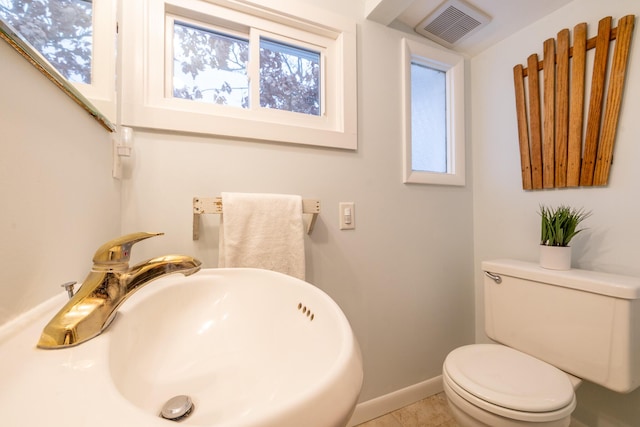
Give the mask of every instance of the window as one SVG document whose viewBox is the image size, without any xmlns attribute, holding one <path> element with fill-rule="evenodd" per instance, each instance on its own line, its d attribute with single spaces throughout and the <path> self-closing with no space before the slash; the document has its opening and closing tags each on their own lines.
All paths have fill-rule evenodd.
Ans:
<svg viewBox="0 0 640 427">
<path fill-rule="evenodd" d="M 177 21 L 173 21 L 173 97 L 244 108 L 248 108 L 249 77 L 247 73 L 249 43 L 247 39 Z"/>
<path fill-rule="evenodd" d="M 16 0 L 0 0 L 0 17 L 14 28 L 63 76 L 77 87 L 80 92 L 94 103 L 98 109 L 111 119 L 115 119 L 114 75 L 115 71 L 115 50 L 113 34 L 115 27 L 115 12 L 113 0 L 45 0 L 36 1 Z"/>
<path fill-rule="evenodd" d="M 123 102 L 122 119 L 124 125 L 201 133 L 236 138 L 277 141 L 353 149 L 357 147 L 355 24 L 342 17 L 311 9 L 308 5 L 292 4 L 285 15 L 260 6 L 261 0 L 239 2 L 234 0 L 147 0 L 138 2 L 124 2 Z M 145 25 L 134 24 L 146 19 Z"/>
<path fill-rule="evenodd" d="M 318 116 L 320 115 L 320 75 L 321 53 L 272 40 L 260 38 L 260 107 L 270 108 Z"/>
<path fill-rule="evenodd" d="M 248 109 L 258 107 L 258 100 L 252 101 L 249 84 L 250 79 L 248 67 L 249 59 L 249 39 L 213 28 L 205 28 L 176 20 L 173 23 L 173 97 L 188 99 Z M 320 74 L 321 52 L 261 37 L 259 41 L 259 76 L 253 76 L 255 81 L 259 81 L 259 107 L 320 116 Z"/>
<path fill-rule="evenodd" d="M 464 122 L 464 61 L 462 57 L 449 52 L 441 51 L 403 38 L 403 73 L 404 161 L 404 183 L 413 183 L 457 185 L 465 185 Z"/>
<path fill-rule="evenodd" d="M 0 17 L 14 28 L 35 48 L 45 57 L 58 72 L 71 82 L 91 83 L 91 72 L 92 48 L 93 44 L 92 5 L 90 1 L 82 0 L 27 2 L 23 0 L 0 0 Z"/>
</svg>

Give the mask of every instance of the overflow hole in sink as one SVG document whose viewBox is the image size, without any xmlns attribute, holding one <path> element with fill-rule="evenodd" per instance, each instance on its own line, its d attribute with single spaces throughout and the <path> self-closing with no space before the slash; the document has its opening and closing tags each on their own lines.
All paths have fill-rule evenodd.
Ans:
<svg viewBox="0 0 640 427">
<path fill-rule="evenodd" d="M 313 321 L 315 317 L 315 314 L 309 309 L 304 305 L 302 303 L 298 303 L 298 304 L 297 308 L 311 321 Z"/>
</svg>

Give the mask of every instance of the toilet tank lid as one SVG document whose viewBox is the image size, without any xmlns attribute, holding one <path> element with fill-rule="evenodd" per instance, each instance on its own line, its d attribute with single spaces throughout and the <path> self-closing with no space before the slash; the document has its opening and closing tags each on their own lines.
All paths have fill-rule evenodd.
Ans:
<svg viewBox="0 0 640 427">
<path fill-rule="evenodd" d="M 486 272 L 529 280 L 574 289 L 600 294 L 623 299 L 640 299 L 640 278 L 601 272 L 577 269 L 572 269 L 564 271 L 545 269 L 534 263 L 509 259 L 482 261 L 482 270 Z"/>
</svg>

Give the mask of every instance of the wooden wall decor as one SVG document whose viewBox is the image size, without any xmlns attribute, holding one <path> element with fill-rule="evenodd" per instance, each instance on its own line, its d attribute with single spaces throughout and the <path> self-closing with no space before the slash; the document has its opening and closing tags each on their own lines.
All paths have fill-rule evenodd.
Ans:
<svg viewBox="0 0 640 427">
<path fill-rule="evenodd" d="M 587 23 L 581 23 L 575 26 L 573 32 L 573 47 L 570 46 L 570 33 L 568 29 L 561 30 L 555 39 L 547 39 L 543 45 L 543 58 L 540 62 L 536 53 L 528 56 L 526 68 L 520 63 L 513 68 L 523 190 L 586 186 L 605 186 L 608 181 L 626 73 L 627 62 L 636 15 L 628 15 L 618 20 L 618 27 L 612 29 L 612 17 L 606 17 L 599 21 L 597 36 L 587 39 Z M 585 97 L 587 51 L 595 48 L 589 96 Z M 609 47 L 614 41 L 613 58 L 609 61 Z M 586 121 L 586 132 L 584 118 L 585 102 L 588 102 Z"/>
</svg>

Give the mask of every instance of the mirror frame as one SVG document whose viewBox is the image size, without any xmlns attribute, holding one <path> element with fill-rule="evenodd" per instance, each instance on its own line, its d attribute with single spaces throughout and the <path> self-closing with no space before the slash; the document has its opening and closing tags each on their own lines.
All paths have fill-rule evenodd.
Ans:
<svg viewBox="0 0 640 427">
<path fill-rule="evenodd" d="M 109 132 L 116 132 L 116 126 L 105 116 L 74 86 L 60 73 L 27 41 L 10 25 L 0 19 L 0 37 L 4 40 L 52 82 L 95 119 L 102 126 Z"/>
</svg>

